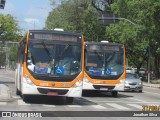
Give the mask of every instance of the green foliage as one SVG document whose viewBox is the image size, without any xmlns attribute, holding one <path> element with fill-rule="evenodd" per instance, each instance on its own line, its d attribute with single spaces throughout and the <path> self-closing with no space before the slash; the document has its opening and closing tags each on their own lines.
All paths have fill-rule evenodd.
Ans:
<svg viewBox="0 0 160 120">
<path fill-rule="evenodd" d="M 160 21 L 159 22 L 160 16 L 159 14 L 160 10 L 160 0 L 153 0 L 155 1 L 147 0 L 115 0 L 113 4 L 111 6 L 111 10 L 117 15 L 122 18 L 126 18 L 135 23 L 135 25 L 134 25 L 127 21 L 121 20 L 119 23 L 110 25 L 106 29 L 106 36 L 110 38 L 112 41 L 122 43 L 126 45 L 129 61 L 133 62 L 135 66 L 140 68 L 145 61 L 147 60 L 148 56 L 147 52 L 143 50 L 149 48 L 150 48 L 151 52 L 153 56 L 159 52 L 159 40 L 160 36 L 158 31 L 160 31 L 160 25 L 159 27 Z"/>
<path fill-rule="evenodd" d="M 105 26 L 99 24 L 98 20 L 97 11 L 90 5 L 91 1 L 85 0 L 69 0 L 65 1 L 62 1 L 61 5 L 60 5 L 51 12 L 50 13 L 47 19 L 45 28 L 47 29 L 62 28 L 67 31 L 70 31 L 82 33 L 85 35 L 86 41 L 95 41 L 99 39 L 103 39 L 105 34 Z"/>
<path fill-rule="evenodd" d="M 7 15 L 0 14 L 0 31 L 4 31 L 3 32 L 0 36 L 0 41 L 4 41 L 1 43 L 0 44 L 0 48 L 1 46 L 0 53 L 0 66 L 5 66 L 6 64 L 6 55 L 8 54 L 9 56 L 9 60 L 11 61 L 15 61 L 16 55 L 16 51 L 17 51 L 13 46 L 13 48 L 11 47 L 9 53 L 7 53 L 5 52 L 3 47 L 7 47 L 8 50 L 10 45 L 11 46 L 11 44 L 7 44 L 4 42 L 9 41 L 18 41 L 20 37 L 20 29 L 19 29 L 17 21 L 14 18 L 14 17 L 9 14 Z"/>
<path fill-rule="evenodd" d="M 6 54 L 6 53 L 1 50 L 3 49 L 0 49 L 1 53 L 0 51 L 0 69 L 1 67 L 1 66 L 5 66 Z"/>
<path fill-rule="evenodd" d="M 12 61 L 16 61 L 16 57 L 18 49 L 16 45 L 14 45 L 10 48 L 9 55 L 9 60 Z"/>
<path fill-rule="evenodd" d="M 0 35 L 0 39 L 3 40 L 16 41 L 19 39 L 20 33 L 19 35 L 20 30 L 18 26 L 17 20 L 16 22 L 13 17 L 10 15 L 9 14 L 7 15 L 0 14 L 0 19 L 1 29 L 0 27 L 1 31 L 4 31 L 4 34 Z"/>
</svg>

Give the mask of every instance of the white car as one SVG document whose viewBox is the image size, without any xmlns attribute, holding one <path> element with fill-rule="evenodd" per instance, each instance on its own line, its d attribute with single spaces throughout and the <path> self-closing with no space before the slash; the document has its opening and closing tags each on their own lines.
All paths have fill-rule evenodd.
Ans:
<svg viewBox="0 0 160 120">
<path fill-rule="evenodd" d="M 124 91 L 133 91 L 142 92 L 143 90 L 143 84 L 141 79 L 137 74 L 133 73 L 126 73 L 126 77 L 124 83 Z"/>
</svg>

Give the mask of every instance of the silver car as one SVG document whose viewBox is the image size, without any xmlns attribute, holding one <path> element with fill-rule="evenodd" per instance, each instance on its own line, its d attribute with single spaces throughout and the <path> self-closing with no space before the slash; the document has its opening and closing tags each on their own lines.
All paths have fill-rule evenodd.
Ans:
<svg viewBox="0 0 160 120">
<path fill-rule="evenodd" d="M 142 92 L 143 88 L 143 84 L 141 79 L 137 74 L 133 73 L 126 73 L 126 78 L 124 82 L 124 91 L 133 91 Z"/>
</svg>

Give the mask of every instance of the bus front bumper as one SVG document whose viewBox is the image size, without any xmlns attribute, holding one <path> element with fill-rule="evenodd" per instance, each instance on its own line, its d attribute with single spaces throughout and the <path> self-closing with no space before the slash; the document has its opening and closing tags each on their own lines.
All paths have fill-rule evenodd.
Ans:
<svg viewBox="0 0 160 120">
<path fill-rule="evenodd" d="M 108 91 L 124 91 L 124 84 L 119 83 L 121 84 L 95 84 L 91 83 L 88 79 L 84 77 L 83 84 L 83 90 L 93 90 Z"/>
<path fill-rule="evenodd" d="M 75 97 L 81 97 L 82 95 L 82 83 L 76 84 L 69 88 L 53 88 L 49 87 L 37 86 L 32 83 L 26 82 L 26 78 L 23 78 L 22 91 L 21 89 L 22 95 L 41 95 L 56 96 L 60 96 Z M 78 82 L 81 80 L 77 81 Z"/>
<path fill-rule="evenodd" d="M 94 90 L 107 91 L 112 91 L 115 87 L 115 85 L 109 84 L 94 84 L 86 80 L 84 80 L 83 83 L 83 90 Z"/>
</svg>

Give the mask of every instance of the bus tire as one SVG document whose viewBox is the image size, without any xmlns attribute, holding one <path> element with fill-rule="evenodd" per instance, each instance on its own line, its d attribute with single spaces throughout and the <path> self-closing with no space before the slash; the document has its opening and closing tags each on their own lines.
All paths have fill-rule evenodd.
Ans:
<svg viewBox="0 0 160 120">
<path fill-rule="evenodd" d="M 75 98 L 72 97 L 66 97 L 66 102 L 69 103 L 73 103 L 73 99 Z"/>
<path fill-rule="evenodd" d="M 21 95 L 21 91 L 17 89 L 16 90 L 16 95 Z"/>
<path fill-rule="evenodd" d="M 112 97 L 117 97 L 118 95 L 118 91 L 112 91 L 111 93 Z"/>
</svg>

